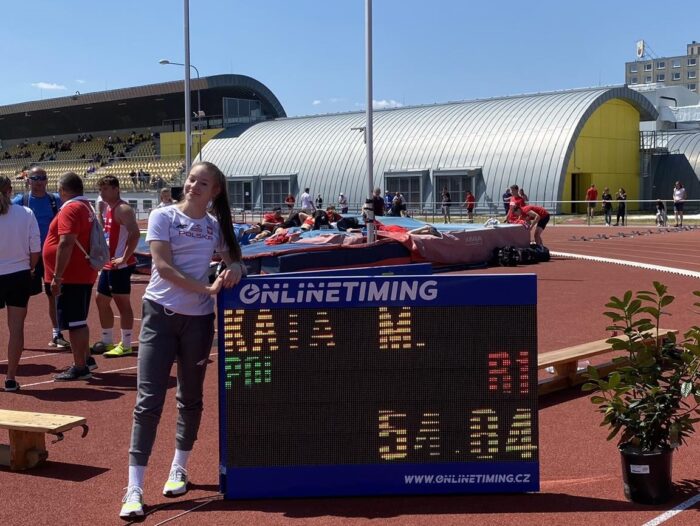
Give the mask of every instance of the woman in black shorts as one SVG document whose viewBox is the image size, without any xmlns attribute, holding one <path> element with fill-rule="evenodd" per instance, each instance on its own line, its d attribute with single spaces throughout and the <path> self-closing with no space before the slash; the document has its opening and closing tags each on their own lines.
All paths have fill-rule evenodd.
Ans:
<svg viewBox="0 0 700 526">
<path fill-rule="evenodd" d="M 12 184 L 8 177 L 0 175 L 0 232 L 3 232 L 3 249 L 0 255 L 0 309 L 7 307 L 7 322 L 9 331 L 7 376 L 5 382 L 5 391 L 16 391 L 20 388 L 15 378 L 24 345 L 24 325 L 31 288 L 32 274 L 41 254 L 39 227 L 33 212 L 29 208 L 11 204 Z"/>
</svg>

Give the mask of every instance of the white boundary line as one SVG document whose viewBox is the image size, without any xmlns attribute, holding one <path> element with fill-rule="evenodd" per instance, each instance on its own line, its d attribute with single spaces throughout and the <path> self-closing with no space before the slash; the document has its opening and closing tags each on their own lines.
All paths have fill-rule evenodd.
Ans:
<svg viewBox="0 0 700 526">
<path fill-rule="evenodd" d="M 700 494 L 699 494 L 677 505 L 668 511 L 657 517 L 648 522 L 645 523 L 641 526 L 657 526 L 677 515 L 683 511 L 691 507 L 698 502 L 700 502 Z"/>
<path fill-rule="evenodd" d="M 52 379 L 50 380 L 44 381 L 27 384 L 21 384 L 21 388 L 29 387 L 34 386 L 52 383 L 60 383 L 62 384 L 68 382 L 56 382 Z M 136 369 L 138 367 L 135 365 L 133 366 L 118 369 L 101 371 L 97 374 L 104 374 L 108 373 L 119 372 Z M 213 357 L 218 355 L 218 351 L 213 353 L 210 353 L 209 357 Z"/>
<path fill-rule="evenodd" d="M 664 272 L 700 279 L 700 272 L 677 268 L 636 262 L 635 261 L 621 260 L 609 258 L 571 253 L 553 251 L 549 253 L 553 256 L 574 259 L 585 260 L 604 263 L 609 263 L 643 269 Z"/>
</svg>

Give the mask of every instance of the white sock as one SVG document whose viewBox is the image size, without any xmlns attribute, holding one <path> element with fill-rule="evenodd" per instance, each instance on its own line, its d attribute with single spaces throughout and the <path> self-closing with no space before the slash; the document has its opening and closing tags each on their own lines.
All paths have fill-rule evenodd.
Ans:
<svg viewBox="0 0 700 526">
<path fill-rule="evenodd" d="M 128 472 L 128 486 L 136 486 L 143 489 L 143 485 L 146 466 L 131 466 L 130 464 Z"/>
<path fill-rule="evenodd" d="M 53 328 L 52 329 L 52 338 L 56 338 L 60 333 L 60 329 L 56 327 L 55 327 Z"/>
<path fill-rule="evenodd" d="M 175 452 L 172 464 L 172 466 L 177 465 L 181 467 L 186 470 L 187 468 L 187 464 L 191 451 L 186 451 L 175 449 Z"/>
<path fill-rule="evenodd" d="M 133 329 L 124 330 L 126 329 L 121 329 L 121 341 L 124 347 L 131 348 L 132 330 Z"/>
<path fill-rule="evenodd" d="M 109 329 L 102 328 L 101 333 L 101 340 L 103 344 L 108 345 L 113 344 L 113 329 L 111 328 L 107 328 Z"/>
</svg>

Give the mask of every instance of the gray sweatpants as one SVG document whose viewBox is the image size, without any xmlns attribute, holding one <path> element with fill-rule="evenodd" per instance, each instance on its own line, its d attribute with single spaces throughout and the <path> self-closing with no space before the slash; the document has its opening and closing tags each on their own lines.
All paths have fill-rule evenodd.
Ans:
<svg viewBox="0 0 700 526">
<path fill-rule="evenodd" d="M 213 341 L 214 315 L 192 316 L 173 313 L 153 301 L 144 298 L 138 357 L 137 398 L 133 415 L 133 424 L 128 464 L 136 466 L 146 466 L 151 453 L 164 403 L 172 364 L 177 358 L 177 402 L 178 414 L 176 434 L 176 448 L 185 451 L 190 451 L 197 438 L 203 407 L 203 385 L 207 362 Z"/>
</svg>

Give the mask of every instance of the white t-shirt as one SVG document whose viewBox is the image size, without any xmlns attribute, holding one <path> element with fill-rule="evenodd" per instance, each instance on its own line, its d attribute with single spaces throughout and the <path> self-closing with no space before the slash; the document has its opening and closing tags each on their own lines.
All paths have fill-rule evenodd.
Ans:
<svg viewBox="0 0 700 526">
<path fill-rule="evenodd" d="M 685 201 L 686 197 L 686 191 L 684 187 L 678 188 L 674 187 L 673 196 L 674 202 L 681 202 Z"/>
<path fill-rule="evenodd" d="M 41 252 L 41 244 L 38 224 L 33 212 L 29 208 L 18 205 L 11 205 L 7 213 L 0 216 L 0 232 L 2 232 L 2 250 L 0 250 L 0 276 L 30 269 L 30 254 Z"/>
<path fill-rule="evenodd" d="M 301 208 L 304 209 L 314 209 L 315 207 L 313 203 L 313 201 L 309 193 L 303 192 L 300 198 L 301 202 Z"/>
<path fill-rule="evenodd" d="M 177 206 L 169 206 L 153 210 L 149 217 L 146 241 L 166 241 L 170 243 L 173 265 L 188 277 L 203 284 L 208 284 L 209 266 L 214 252 L 226 252 L 228 248 L 222 238 L 218 221 L 210 214 L 201 219 L 193 219 L 181 212 Z M 161 305 L 178 314 L 193 315 L 206 315 L 214 312 L 214 300 L 211 295 L 192 292 L 160 277 L 155 265 L 152 265 L 151 278 L 145 292 L 144 297 Z"/>
</svg>

